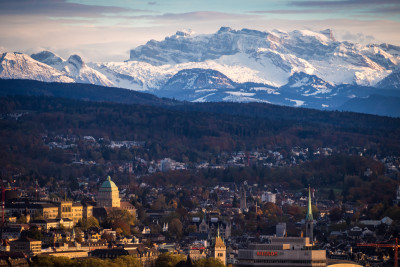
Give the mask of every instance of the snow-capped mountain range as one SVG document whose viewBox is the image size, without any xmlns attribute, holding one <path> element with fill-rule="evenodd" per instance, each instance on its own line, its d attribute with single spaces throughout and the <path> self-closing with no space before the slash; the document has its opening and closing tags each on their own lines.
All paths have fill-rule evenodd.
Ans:
<svg viewBox="0 0 400 267">
<path fill-rule="evenodd" d="M 149 92 L 161 96 L 197 102 L 206 101 L 233 101 L 248 102 L 253 101 L 319 108 L 334 108 L 355 97 L 367 97 L 372 93 L 376 94 L 385 89 L 400 89 L 400 47 L 387 44 L 377 44 L 365 45 L 336 41 L 331 30 L 316 32 L 307 30 L 287 32 L 276 30 L 266 32 L 246 29 L 236 30 L 227 27 L 223 27 L 214 34 L 195 34 L 190 31 L 181 31 L 160 41 L 152 40 L 130 51 L 130 58 L 124 62 L 110 62 L 86 63 L 77 55 L 71 55 L 67 61 L 47 50 L 30 56 L 19 53 L 3 53 L 0 58 L 0 78 L 18 78 L 44 81 L 89 83 L 106 86 L 111 86 Z"/>
</svg>

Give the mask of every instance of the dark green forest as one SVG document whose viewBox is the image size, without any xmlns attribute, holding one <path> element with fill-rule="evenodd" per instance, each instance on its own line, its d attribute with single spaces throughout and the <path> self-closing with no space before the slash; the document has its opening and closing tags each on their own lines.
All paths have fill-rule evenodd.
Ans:
<svg viewBox="0 0 400 267">
<path fill-rule="evenodd" d="M 190 170 L 155 174 L 146 178 L 150 182 L 157 184 L 191 184 L 207 185 L 219 182 L 240 182 L 246 179 L 260 184 L 279 183 L 294 189 L 302 188 L 310 183 L 314 186 L 338 188 L 344 192 L 344 200 L 354 201 L 362 195 L 368 202 L 383 198 L 389 203 L 397 177 L 385 177 L 385 166 L 371 156 L 398 156 L 400 152 L 400 119 L 344 112 L 327 112 L 262 104 L 214 103 L 199 104 L 181 103 L 174 105 L 149 105 L 96 102 L 41 96 L 10 96 L 0 98 L 0 163 L 2 177 L 10 179 L 18 177 L 22 183 L 37 179 L 41 185 L 57 180 L 70 181 L 81 176 L 94 176 L 103 177 L 107 175 L 106 162 L 129 161 L 136 156 L 150 161 L 168 157 L 192 165 L 203 161 L 217 162 L 222 154 L 237 151 L 258 151 L 275 150 L 286 156 L 292 147 L 309 148 L 310 152 L 323 147 L 331 147 L 340 152 L 335 155 L 305 162 L 299 165 L 281 168 L 252 165 L 241 168 L 230 168 L 223 170 Z M 49 148 L 44 142 L 43 136 L 49 137 L 57 135 L 82 137 L 88 135 L 101 140 L 97 147 L 79 141 L 76 148 L 66 150 Z M 132 149 L 112 149 L 104 145 L 111 140 L 136 140 L 145 142 L 145 147 Z M 96 165 L 71 165 L 71 159 L 74 153 L 78 153 L 86 159 L 96 161 Z M 115 179 L 128 184 L 136 175 L 114 174 Z M 351 153 L 354 148 L 363 148 L 368 156 L 360 157 Z M 375 174 L 371 177 L 363 177 L 363 172 L 368 168 Z M 382 187 L 381 191 L 369 195 L 377 186 Z M 16 120 L 11 114 L 22 114 Z"/>
</svg>

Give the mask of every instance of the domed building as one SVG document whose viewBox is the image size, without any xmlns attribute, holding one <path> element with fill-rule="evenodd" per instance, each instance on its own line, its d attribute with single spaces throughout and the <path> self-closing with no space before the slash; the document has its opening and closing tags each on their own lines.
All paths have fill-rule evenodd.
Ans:
<svg viewBox="0 0 400 267">
<path fill-rule="evenodd" d="M 118 188 L 115 183 L 111 180 L 110 176 L 108 176 L 106 180 L 107 181 L 104 181 L 99 189 L 97 197 L 97 207 L 118 207 L 118 209 L 121 205 L 120 203 L 119 192 Z"/>
</svg>

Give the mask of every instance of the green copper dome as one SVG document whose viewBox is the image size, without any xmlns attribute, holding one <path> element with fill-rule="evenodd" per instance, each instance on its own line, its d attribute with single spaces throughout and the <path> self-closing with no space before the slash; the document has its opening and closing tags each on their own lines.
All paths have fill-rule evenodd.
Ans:
<svg viewBox="0 0 400 267">
<path fill-rule="evenodd" d="M 114 182 L 112 181 L 110 176 L 108 176 L 106 180 L 106 181 L 103 182 L 99 190 L 100 191 L 113 191 L 113 189 L 116 190 L 114 189 L 118 190 L 118 188 Z"/>
</svg>

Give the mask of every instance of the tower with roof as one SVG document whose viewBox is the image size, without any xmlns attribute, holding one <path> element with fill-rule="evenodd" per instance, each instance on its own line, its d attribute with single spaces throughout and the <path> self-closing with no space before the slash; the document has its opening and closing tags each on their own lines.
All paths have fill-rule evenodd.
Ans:
<svg viewBox="0 0 400 267">
<path fill-rule="evenodd" d="M 311 244 L 313 241 L 313 227 L 314 221 L 312 212 L 311 195 L 311 190 L 309 185 L 308 192 L 309 193 L 308 200 L 308 204 L 306 217 L 305 221 L 306 227 L 306 237 L 309 237 Z"/>
<path fill-rule="evenodd" d="M 211 257 L 212 257 L 219 260 L 225 265 L 226 265 L 226 246 L 220 235 L 219 226 L 218 228 L 217 237 L 216 237 L 214 242 L 213 243 L 211 253 Z"/>
<path fill-rule="evenodd" d="M 110 176 L 109 175 L 105 181 L 104 181 L 99 189 L 97 197 L 97 207 L 120 207 L 120 203 L 119 192 L 118 188 L 114 182 L 112 181 Z"/>
</svg>

